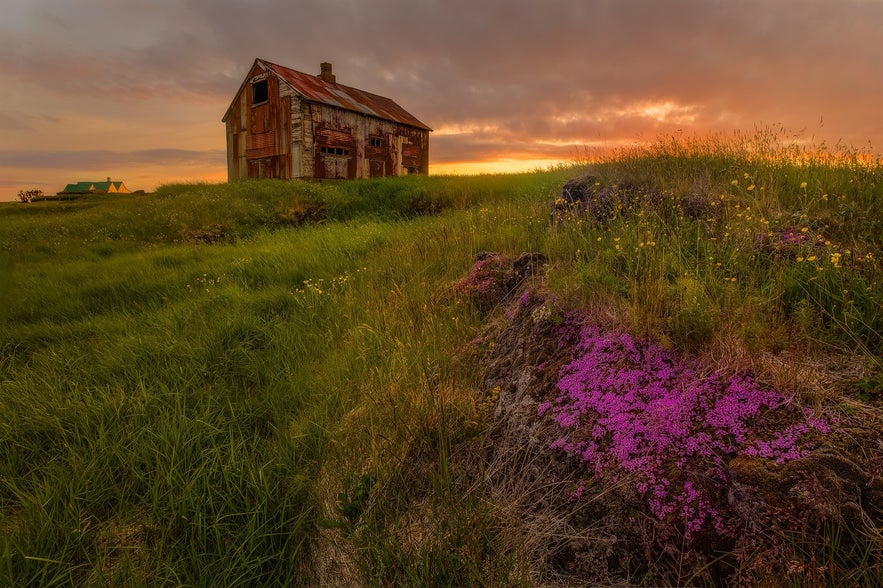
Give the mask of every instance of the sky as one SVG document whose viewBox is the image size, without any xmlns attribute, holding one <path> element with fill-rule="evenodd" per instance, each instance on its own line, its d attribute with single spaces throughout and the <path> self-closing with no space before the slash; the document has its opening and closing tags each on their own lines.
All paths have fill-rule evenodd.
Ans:
<svg viewBox="0 0 883 588">
<path fill-rule="evenodd" d="M 38 188 L 52 194 L 74 181 L 123 180 L 129 188 L 150 190 L 167 181 L 226 181 L 225 111 L 256 57 L 316 75 L 321 61 L 333 62 L 337 82 L 390 97 L 430 127 L 430 173 L 476 173 L 529 170 L 581 159 L 594 151 L 652 141 L 661 135 L 749 132 L 759 126 L 778 125 L 808 144 L 843 144 L 879 153 L 883 144 L 883 0 L 10 0 L 0 0 L 0 200 L 12 200 L 19 189 Z"/>
</svg>

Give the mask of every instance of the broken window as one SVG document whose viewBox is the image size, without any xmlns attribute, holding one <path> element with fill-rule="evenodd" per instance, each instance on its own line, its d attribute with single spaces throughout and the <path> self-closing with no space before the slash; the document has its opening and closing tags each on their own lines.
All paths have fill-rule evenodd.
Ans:
<svg viewBox="0 0 883 588">
<path fill-rule="evenodd" d="M 252 103 L 254 105 L 266 102 L 268 101 L 268 84 L 266 79 L 252 83 L 253 98 Z"/>
<path fill-rule="evenodd" d="M 321 146 L 320 149 L 320 153 L 329 155 L 348 156 L 350 155 L 350 150 L 345 148 L 337 147 L 331 147 Z"/>
<path fill-rule="evenodd" d="M 369 138 L 369 143 L 371 147 L 382 147 L 382 138 L 373 136 Z"/>
</svg>

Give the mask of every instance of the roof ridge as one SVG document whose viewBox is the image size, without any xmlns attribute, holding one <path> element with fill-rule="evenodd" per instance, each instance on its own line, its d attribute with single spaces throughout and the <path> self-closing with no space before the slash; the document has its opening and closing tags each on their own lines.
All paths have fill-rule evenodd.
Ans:
<svg viewBox="0 0 883 588">
<path fill-rule="evenodd" d="M 257 62 L 272 70 L 308 101 L 321 103 L 370 116 L 432 131 L 432 129 L 398 104 L 395 100 L 386 96 L 351 86 L 335 82 L 328 82 L 316 75 L 307 73 L 261 58 L 255 58 Z"/>
</svg>

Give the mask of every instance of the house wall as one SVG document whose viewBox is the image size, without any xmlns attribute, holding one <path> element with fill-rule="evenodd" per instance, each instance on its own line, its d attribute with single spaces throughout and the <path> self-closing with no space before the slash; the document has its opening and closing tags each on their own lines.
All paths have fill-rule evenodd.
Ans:
<svg viewBox="0 0 883 588">
<path fill-rule="evenodd" d="M 291 166 L 291 93 L 280 92 L 280 84 L 277 76 L 269 75 L 256 65 L 249 73 L 241 90 L 234 100 L 230 116 L 227 121 L 228 180 L 253 177 L 284 178 L 292 177 Z M 267 81 L 267 101 L 257 104 L 253 102 L 253 82 Z"/>
<path fill-rule="evenodd" d="M 328 179 L 357 179 L 373 177 L 406 175 L 410 173 L 428 173 L 428 131 L 321 104 L 310 104 L 314 140 L 313 151 L 314 177 Z M 371 139 L 379 140 L 380 146 L 371 145 Z"/>
</svg>

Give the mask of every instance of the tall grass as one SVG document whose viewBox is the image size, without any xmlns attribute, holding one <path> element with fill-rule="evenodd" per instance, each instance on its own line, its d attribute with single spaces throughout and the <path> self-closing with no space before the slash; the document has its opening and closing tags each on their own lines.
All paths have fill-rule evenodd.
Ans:
<svg viewBox="0 0 883 588">
<path fill-rule="evenodd" d="M 561 252 L 573 255 L 571 243 L 580 243 L 574 266 L 584 276 L 583 291 L 610 294 L 631 304 L 638 329 L 672 341 L 679 347 L 702 347 L 720 332 L 733 332 L 759 350 L 779 349 L 786 334 L 797 329 L 812 346 L 817 342 L 838 349 L 860 348 L 871 360 L 883 349 L 883 296 L 878 285 L 883 244 L 883 170 L 866 152 L 837 148 L 835 154 L 794 144 L 780 128 L 760 128 L 752 135 L 696 139 L 668 136 L 649 146 L 628 149 L 591 167 L 601 189 L 611 195 L 617 206 L 603 224 L 590 216 L 559 224 L 554 239 Z"/>
<path fill-rule="evenodd" d="M 427 404 L 425 399 L 460 380 L 451 353 L 476 329 L 476 314 L 442 295 L 481 248 L 521 249 L 518 226 L 498 230 L 484 207 L 497 207 L 519 217 L 547 194 L 561 174 L 491 178 L 435 179 L 329 184 L 246 182 L 225 186 L 164 186 L 153 196 L 7 207 L 0 232 L 9 272 L 0 347 L 0 529 L 0 585 L 225 585 L 302 584 L 311 576 L 311 547 L 326 510 L 321 503 L 340 481 L 324 485 L 321 475 L 330 447 L 350 440 L 340 421 L 354 409 L 405 412 L 381 427 L 394 441 L 454 401 Z M 235 237 L 207 244 L 199 232 L 216 225 Z M 312 207 L 322 215 L 298 217 L 291 212 Z M 370 445 L 375 431 L 352 435 Z M 468 372 L 463 387 L 473 386 Z"/>
</svg>

